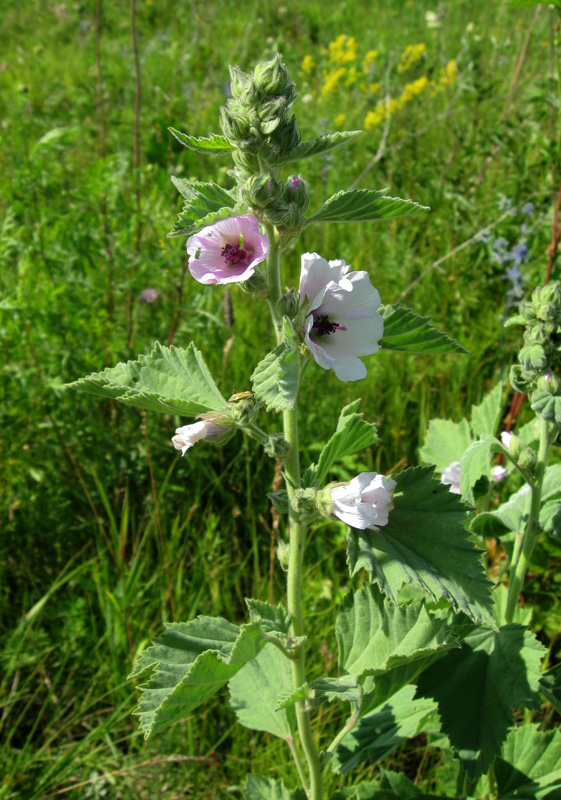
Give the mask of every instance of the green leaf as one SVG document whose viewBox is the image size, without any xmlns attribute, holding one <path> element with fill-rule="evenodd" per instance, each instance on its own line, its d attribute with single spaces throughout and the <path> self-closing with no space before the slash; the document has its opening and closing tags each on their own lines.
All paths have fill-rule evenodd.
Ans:
<svg viewBox="0 0 561 800">
<path fill-rule="evenodd" d="M 412 583 L 427 594 L 436 602 L 444 597 L 458 612 L 462 611 L 475 621 L 495 627 L 490 594 L 491 585 L 486 576 L 481 557 L 482 552 L 474 546 L 464 525 L 467 511 L 457 495 L 449 492 L 448 487 L 433 479 L 433 467 L 416 467 L 392 476 L 397 483 L 393 498 L 394 508 L 390 513 L 388 525 L 378 530 L 349 530 L 348 545 L 348 562 L 352 577 L 362 568 L 366 569 L 372 581 L 397 605 L 400 589 L 407 583 Z"/>
<path fill-rule="evenodd" d="M 543 693 L 549 702 L 555 707 L 557 711 L 561 713 L 561 663 L 550 668 L 543 673 L 540 679 L 540 688 Z"/>
<path fill-rule="evenodd" d="M 166 630 L 141 655 L 131 677 L 137 676 L 148 668 L 153 668 L 153 673 L 148 682 L 140 686 L 142 693 L 137 712 L 145 738 L 186 716 L 221 688 L 248 662 L 255 658 L 267 642 L 257 622 L 239 627 L 221 618 L 199 617 L 191 622 L 166 624 Z"/>
<path fill-rule="evenodd" d="M 292 689 L 287 691 L 281 691 L 278 695 L 275 710 L 279 710 L 289 708 L 301 700 L 308 699 L 309 697 L 309 686 L 306 681 L 304 684 L 296 689 Z"/>
<path fill-rule="evenodd" d="M 502 415 L 502 397 L 503 383 L 499 382 L 485 397 L 481 403 L 476 406 L 472 406 L 470 423 L 473 431 L 476 435 L 488 434 L 495 437 Z"/>
<path fill-rule="evenodd" d="M 235 149 L 233 145 L 224 136 L 211 133 L 209 138 L 201 137 L 194 137 L 178 131 L 172 127 L 167 128 L 177 140 L 183 145 L 201 154 L 207 154 L 218 155 L 230 152 Z"/>
<path fill-rule="evenodd" d="M 270 499 L 273 506 L 280 514 L 288 514 L 289 510 L 289 501 L 288 492 L 285 490 L 277 490 L 279 491 L 267 493 L 267 497 Z"/>
<path fill-rule="evenodd" d="M 298 789 L 292 792 L 288 791 L 284 786 L 281 780 L 274 780 L 270 778 L 256 775 L 248 775 L 242 789 L 244 800 L 305 800 L 305 794 L 302 790 Z"/>
<path fill-rule="evenodd" d="M 261 651 L 257 657 L 246 664 L 229 682 L 229 687 L 231 704 L 241 724 L 250 729 L 264 731 L 285 740 L 292 738 L 296 725 L 295 712 L 293 708 L 277 709 L 278 696 L 293 691 L 291 663 L 281 651 L 272 645 Z"/>
<path fill-rule="evenodd" d="M 172 177 L 172 181 L 185 200 L 185 204 L 172 231 L 167 235 L 170 237 L 192 235 L 203 228 L 220 220 L 235 216 L 244 211 L 245 207 L 237 203 L 234 193 L 224 189 L 212 181 L 208 182 L 190 181 L 183 179 Z"/>
<path fill-rule="evenodd" d="M 339 650 L 339 671 L 359 676 L 365 673 L 376 675 L 440 649 L 459 646 L 446 632 L 446 620 L 431 618 L 423 603 L 398 606 L 390 605 L 375 585 L 364 585 L 356 592 L 352 592 L 346 596 L 336 619 L 336 633 Z"/>
<path fill-rule="evenodd" d="M 276 633 L 290 635 L 291 616 L 281 604 L 275 606 L 265 601 L 247 598 L 245 600 L 250 616 L 252 622 L 259 622 L 262 630 L 267 633 Z"/>
<path fill-rule="evenodd" d="M 461 470 L 460 485 L 462 497 L 468 502 L 475 506 L 476 499 L 488 493 L 491 474 L 491 452 L 500 452 L 502 448 L 493 435 L 483 434 L 482 438 L 471 444 L 465 452 L 461 460 Z"/>
<path fill-rule="evenodd" d="M 535 724 L 525 724 L 510 732 L 500 757 L 496 760 L 494 768 L 499 797 L 504 800 L 557 800 L 561 797 L 561 732 L 557 730 L 541 732 Z"/>
<path fill-rule="evenodd" d="M 466 636 L 460 649 L 448 652 L 422 673 L 418 681 L 418 696 L 436 700 L 443 728 L 468 775 L 474 779 L 485 773 L 501 749 L 509 728 L 514 722 L 512 709 L 523 707 L 540 711 L 539 689 L 540 663 L 547 651 L 531 632 L 519 625 L 509 624 L 496 631 L 477 630 Z"/>
<path fill-rule="evenodd" d="M 357 189 L 350 191 L 340 191 L 327 200 L 317 212 L 305 220 L 304 226 L 320 222 L 360 222 L 373 221 L 423 213 L 430 210 L 430 207 L 422 206 L 413 201 L 400 199 L 387 196 L 388 189 L 378 190 Z"/>
<path fill-rule="evenodd" d="M 128 405 L 162 413 L 170 413 L 186 416 L 192 416 L 212 411 L 219 411 L 228 404 L 217 387 L 204 361 L 202 355 L 192 342 L 186 350 L 172 346 L 168 348 L 157 343 L 150 355 L 140 355 L 137 361 L 130 361 L 80 379 L 66 386 L 99 396 L 116 399 Z"/>
<path fill-rule="evenodd" d="M 301 160 L 325 153 L 351 141 L 358 137 L 363 131 L 346 131 L 327 134 L 306 142 L 302 142 L 291 151 L 288 163 Z"/>
<path fill-rule="evenodd" d="M 298 391 L 299 371 L 298 354 L 283 343 L 268 354 L 257 366 L 251 377 L 254 393 L 258 400 L 262 401 L 268 410 L 280 411 L 293 409 Z"/>
<path fill-rule="evenodd" d="M 529 485 L 525 484 L 510 497 L 508 501 L 493 511 L 480 514 L 473 518 L 470 524 L 473 531 L 488 537 L 501 537 L 510 531 L 517 533 L 523 530 L 526 524 L 531 496 Z M 561 464 L 555 464 L 546 468 L 542 489 L 542 503 L 550 500 L 561 492 Z"/>
<path fill-rule="evenodd" d="M 553 396 L 547 392 L 539 390 L 533 393 L 531 408 L 544 419 L 551 422 L 555 422 L 561 426 L 561 397 Z"/>
<path fill-rule="evenodd" d="M 445 419 L 434 419 L 430 421 L 423 448 L 420 452 L 420 458 L 426 463 L 435 465 L 437 471 L 441 473 L 455 461 L 460 462 L 464 453 L 473 441 L 467 420 L 463 419 L 458 423 Z"/>
<path fill-rule="evenodd" d="M 360 704 L 363 695 L 362 688 L 353 674 L 336 678 L 319 678 L 313 681 L 310 685 L 311 704 L 314 709 L 326 701 L 338 700 Z"/>
<path fill-rule="evenodd" d="M 376 426 L 364 420 L 362 413 L 356 413 L 362 400 L 358 399 L 343 408 L 340 414 L 335 432 L 323 448 L 317 466 L 313 465 L 310 469 L 310 474 L 313 474 L 313 483 L 308 485 L 323 485 L 332 466 L 346 457 L 366 447 L 373 446 L 378 440 L 378 436 Z"/>
<path fill-rule="evenodd" d="M 394 750 L 406 739 L 414 737 L 422 728 L 424 721 L 435 709 L 434 701 L 423 699 L 414 699 L 415 686 L 406 686 L 378 711 L 363 717 L 355 729 L 344 738 L 336 750 L 331 763 L 334 772 L 346 773 L 366 761 L 376 763 Z"/>
<path fill-rule="evenodd" d="M 414 353 L 436 353 L 440 354 L 455 353 L 465 353 L 469 352 L 455 340 L 429 323 L 433 317 L 422 317 L 399 304 L 381 306 L 380 312 L 384 319 L 384 334 L 380 342 L 382 349 Z"/>
<path fill-rule="evenodd" d="M 375 677 L 367 676 L 361 680 L 364 693 L 361 705 L 361 714 L 365 714 L 375 710 L 384 704 L 404 687 L 413 682 L 439 655 L 438 651 L 425 658 L 415 660 L 397 667 Z"/>
<path fill-rule="evenodd" d="M 550 500 L 543 505 L 539 514 L 539 523 L 542 529 L 548 533 L 554 538 L 559 539 L 561 538 L 561 500 Z"/>
</svg>

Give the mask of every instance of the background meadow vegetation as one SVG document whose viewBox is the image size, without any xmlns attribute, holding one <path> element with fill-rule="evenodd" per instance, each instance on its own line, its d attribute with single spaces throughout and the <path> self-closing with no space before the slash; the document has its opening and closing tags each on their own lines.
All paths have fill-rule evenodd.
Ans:
<svg viewBox="0 0 561 800">
<path fill-rule="evenodd" d="M 284 580 L 273 551 L 284 524 L 273 516 L 265 494 L 279 476 L 253 443 L 238 437 L 221 449 L 198 445 L 182 460 L 169 441 L 180 419 L 154 416 L 62 389 L 64 383 L 150 350 L 155 340 L 183 346 L 193 339 L 203 351 L 225 396 L 248 389 L 250 372 L 272 338 L 267 320 L 241 291 L 197 285 L 186 270 L 185 240 L 166 238 L 181 204 L 169 175 L 215 180 L 229 187 L 227 161 L 186 151 L 166 130 L 171 125 L 197 136 L 217 130 L 218 109 L 228 96 L 228 63 L 247 68 L 281 51 L 301 94 L 296 107 L 304 139 L 339 128 L 366 131 L 351 145 L 299 166 L 310 187 L 311 210 L 339 188 L 382 188 L 432 207 L 432 214 L 375 225 L 312 226 L 301 238 L 301 247 L 369 271 L 384 303 L 401 300 L 461 341 L 470 356 L 428 357 L 379 353 L 368 361 L 368 378 L 359 384 L 343 384 L 314 365 L 304 392 L 307 420 L 302 441 L 312 459 L 344 403 L 362 395 L 362 410 L 379 425 L 380 446 L 343 464 L 341 479 L 368 468 L 387 473 L 415 464 L 430 417 L 459 418 L 507 373 L 519 346 L 517 330 L 501 328 L 509 308 L 544 279 L 559 177 L 556 36 L 557 17 L 545 6 L 518 9 L 497 0 L 416 1 L 364 0 L 271 2 L 133 0 L 133 4 L 66 0 L 5 0 L 0 11 L 0 335 L 3 352 L 0 499 L 0 798 L 226 798 L 248 771 L 272 772 L 292 785 L 289 758 L 281 742 L 245 729 L 233 736 L 235 721 L 225 696 L 145 745 L 131 713 L 137 693 L 127 677 L 136 656 L 167 619 L 186 620 L 200 613 L 243 620 L 245 595 L 281 600 Z M 332 611 L 347 586 L 343 527 L 325 521 L 309 544 L 306 603 L 322 648 L 312 671 L 320 676 L 333 662 Z M 535 606 L 534 627 L 554 654 L 560 623 L 561 550 L 550 542 L 537 555 L 525 600 Z M 427 791 L 455 791 L 455 770 L 423 735 L 393 756 L 394 763 Z M 286 282 L 298 276 L 299 252 L 285 258 Z M 323 705 L 321 726 L 331 727 L 333 710 Z M 364 767 L 360 779 L 377 773 Z"/>
</svg>

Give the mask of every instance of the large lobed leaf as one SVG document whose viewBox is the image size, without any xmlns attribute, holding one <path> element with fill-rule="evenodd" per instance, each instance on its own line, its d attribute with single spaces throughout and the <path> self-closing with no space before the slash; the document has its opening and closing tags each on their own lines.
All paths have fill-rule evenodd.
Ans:
<svg viewBox="0 0 561 800">
<path fill-rule="evenodd" d="M 472 406 L 470 422 L 473 432 L 477 435 L 487 435 L 495 436 L 502 416 L 502 395 L 503 385 L 500 381 L 484 398 L 480 404 L 476 406 Z"/>
<path fill-rule="evenodd" d="M 365 189 L 361 190 L 357 189 L 350 191 L 340 191 L 327 200 L 317 212 L 305 220 L 305 226 L 315 223 L 334 222 L 363 222 L 394 218 L 409 215 L 413 215 L 429 211 L 429 207 L 423 206 L 411 200 L 389 197 L 386 189 L 376 191 Z"/>
<path fill-rule="evenodd" d="M 256 367 L 251 377 L 253 391 L 258 400 L 262 401 L 268 410 L 272 409 L 278 411 L 293 409 L 298 391 L 299 367 L 298 354 L 286 345 L 281 344 L 268 354 Z"/>
<path fill-rule="evenodd" d="M 293 691 L 292 675 L 290 662 L 277 647 L 271 646 L 262 650 L 257 657 L 245 665 L 229 682 L 230 701 L 240 723 L 246 727 L 255 730 L 265 731 L 285 740 L 293 737 L 296 726 L 295 712 L 293 707 L 278 709 L 278 700 L 280 695 L 285 695 Z"/>
<path fill-rule="evenodd" d="M 221 618 L 200 617 L 187 623 L 171 623 L 166 625 L 166 629 L 140 657 L 131 677 L 137 676 L 150 667 L 154 670 L 147 683 L 140 685 L 142 694 L 136 714 L 140 717 L 140 726 L 146 738 L 152 734 L 181 719 L 219 690 L 246 664 L 256 657 L 265 645 L 267 641 L 258 623 L 236 626 Z"/>
<path fill-rule="evenodd" d="M 352 577 L 362 568 L 366 569 L 371 580 L 397 605 L 399 592 L 405 583 L 412 583 L 436 601 L 445 598 L 458 612 L 462 611 L 475 621 L 496 627 L 490 593 L 491 584 L 487 578 L 482 563 L 482 552 L 474 546 L 464 525 L 468 511 L 456 494 L 450 493 L 448 487 L 433 479 L 433 467 L 416 467 L 392 476 L 397 484 L 394 494 L 394 509 L 390 512 L 388 525 L 378 530 L 348 530 L 348 563 Z"/>
<path fill-rule="evenodd" d="M 449 636 L 446 629 L 446 620 L 431 617 L 425 607 L 424 603 L 396 606 L 389 604 L 375 585 L 364 585 L 361 589 L 346 596 L 336 620 L 336 633 L 339 650 L 339 671 L 359 676 L 365 673 L 375 675 L 420 658 L 443 648 L 458 647 L 456 640 Z"/>
<path fill-rule="evenodd" d="M 185 204 L 172 231 L 167 235 L 171 237 L 191 235 L 205 227 L 223 219 L 231 217 L 243 212 L 244 208 L 237 203 L 234 192 L 226 190 L 212 181 L 208 182 L 190 181 L 172 176 L 172 181 L 185 200 Z"/>
<path fill-rule="evenodd" d="M 478 497 L 488 493 L 491 475 L 491 454 L 502 450 L 501 446 L 494 436 L 484 433 L 481 438 L 471 444 L 461 458 L 461 472 L 460 485 L 462 497 L 468 502 L 474 505 Z"/>
<path fill-rule="evenodd" d="M 168 348 L 157 343 L 150 355 L 140 355 L 137 361 L 121 362 L 116 366 L 75 381 L 67 386 L 95 395 L 119 400 L 125 404 L 152 411 L 192 416 L 208 412 L 221 410 L 227 402 L 218 389 L 200 353 L 192 342 L 186 350 L 172 346 Z"/>
<path fill-rule="evenodd" d="M 499 797 L 503 800 L 541 800 L 545 798 L 556 800 L 561 796 L 561 733 L 558 729 L 545 732 L 540 731 L 536 725 L 527 724 L 510 731 L 500 756 L 496 761 L 494 767 Z"/>
<path fill-rule="evenodd" d="M 434 699 L 437 703 L 443 730 L 448 736 L 464 768 L 472 779 L 485 773 L 501 749 L 513 720 L 512 708 L 525 707 L 540 711 L 539 689 L 540 663 L 547 651 L 531 632 L 516 623 L 502 626 L 498 631 L 477 630 L 467 635 L 463 641 L 461 649 L 448 652 L 422 673 L 418 681 L 418 697 Z"/>
<path fill-rule="evenodd" d="M 363 717 L 353 731 L 344 737 L 334 754 L 331 762 L 333 771 L 340 773 L 346 773 L 366 761 L 376 763 L 397 748 L 405 739 L 413 737 L 419 732 L 428 716 L 434 712 L 436 706 L 433 701 L 422 698 L 414 700 L 415 686 L 406 686 L 400 691 L 379 710 Z"/>
<path fill-rule="evenodd" d="M 257 775 L 248 775 L 242 789 L 244 800 L 306 800 L 306 796 L 303 790 L 297 789 L 291 792 L 285 788 L 281 780 L 275 780 L 271 778 Z"/>
<path fill-rule="evenodd" d="M 430 324 L 432 317 L 423 317 L 416 314 L 411 310 L 403 307 L 399 304 L 382 306 L 380 312 L 384 319 L 384 333 L 380 343 L 381 349 L 414 353 L 446 354 L 451 353 L 465 353 L 469 352 L 454 339 Z"/>
<path fill-rule="evenodd" d="M 423 448 L 420 451 L 420 457 L 425 463 L 435 465 L 438 472 L 442 472 L 455 461 L 460 462 L 464 453 L 472 442 L 472 438 L 467 420 L 463 419 L 458 423 L 445 419 L 434 419 L 430 421 Z"/>
</svg>

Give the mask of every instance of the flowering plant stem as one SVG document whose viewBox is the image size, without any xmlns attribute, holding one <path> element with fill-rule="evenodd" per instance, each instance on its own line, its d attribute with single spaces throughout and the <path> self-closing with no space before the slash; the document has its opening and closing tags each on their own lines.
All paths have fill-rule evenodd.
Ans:
<svg viewBox="0 0 561 800">
<path fill-rule="evenodd" d="M 518 535 L 515 543 L 511 565 L 507 603 L 505 613 L 505 622 L 509 625 L 513 620 L 515 611 L 524 582 L 528 565 L 540 532 L 538 521 L 540 511 L 542 490 L 550 441 L 549 423 L 541 418 L 540 427 L 540 436 L 538 456 L 534 479 L 530 484 L 531 492 L 529 513 L 524 532 Z"/>
<path fill-rule="evenodd" d="M 265 222 L 264 225 L 267 235 L 269 244 L 269 253 L 267 261 L 267 267 L 269 283 L 269 292 L 268 303 L 277 335 L 280 337 L 281 317 L 278 308 L 278 302 L 281 296 L 280 257 L 277 238 L 277 232 L 274 225 Z"/>
</svg>

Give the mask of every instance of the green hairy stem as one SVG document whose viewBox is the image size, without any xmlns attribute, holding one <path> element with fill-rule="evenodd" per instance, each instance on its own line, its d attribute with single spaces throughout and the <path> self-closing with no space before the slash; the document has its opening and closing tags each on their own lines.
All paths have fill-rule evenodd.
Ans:
<svg viewBox="0 0 561 800">
<path fill-rule="evenodd" d="M 527 521 L 524 532 L 517 537 L 514 549 L 510 572 L 510 577 L 507 602 L 505 613 L 505 624 L 513 622 L 514 615 L 523 586 L 529 562 L 540 533 L 538 521 L 541 505 L 542 490 L 550 441 L 549 423 L 541 418 L 538 458 L 535 473 L 535 478 L 531 485 L 530 507 Z"/>
</svg>

